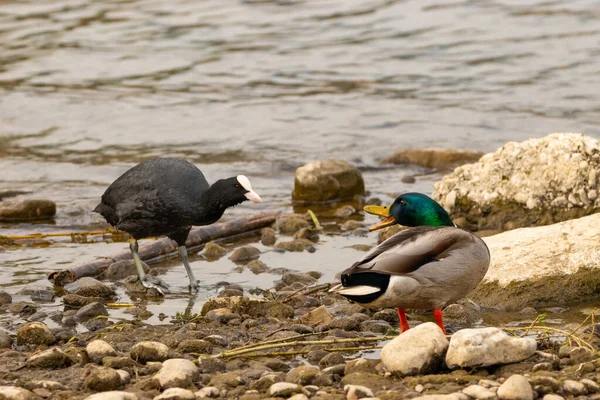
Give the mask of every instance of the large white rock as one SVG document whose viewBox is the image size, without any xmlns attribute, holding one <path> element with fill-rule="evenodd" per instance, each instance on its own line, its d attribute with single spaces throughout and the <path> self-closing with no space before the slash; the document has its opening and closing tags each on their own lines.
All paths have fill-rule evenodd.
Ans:
<svg viewBox="0 0 600 400">
<path fill-rule="evenodd" d="M 417 326 L 400 335 L 385 345 L 381 352 L 381 359 L 387 370 L 395 374 L 402 375 L 409 375 L 424 374 L 434 372 L 440 365 L 443 361 L 443 358 L 449 344 L 447 339 L 439 327 L 430 321 Z"/>
<path fill-rule="evenodd" d="M 548 224 L 591 214 L 600 210 L 600 198 L 598 194 L 600 171 L 600 144 L 596 139 L 576 133 L 555 133 L 542 138 L 531 139 L 523 142 L 509 142 L 494 153 L 485 154 L 477 163 L 460 166 L 435 185 L 434 199 L 451 212 L 453 219 L 464 218 L 467 226 L 479 229 L 498 229 Z"/>
<path fill-rule="evenodd" d="M 583 300 L 587 298 L 595 298 L 600 288 L 600 242 L 598 234 L 600 225 L 600 213 L 543 227 L 517 229 L 484 238 L 492 256 L 490 266 L 486 275 L 476 290 L 468 296 L 477 303 L 486 307 L 511 310 L 519 310 L 527 306 L 543 306 Z"/>
<path fill-rule="evenodd" d="M 527 379 L 523 375 L 516 374 L 509 377 L 498 389 L 497 394 L 500 399 L 505 400 L 534 400 L 533 391 L 531 386 Z"/>
<path fill-rule="evenodd" d="M 176 387 L 184 388 L 193 385 L 194 380 L 199 376 L 198 368 L 192 361 L 185 359 L 170 359 L 163 362 L 162 368 L 160 370 L 153 378 L 163 390 L 166 389 Z"/>
<path fill-rule="evenodd" d="M 491 365 L 512 363 L 521 361 L 528 358 L 534 354 L 537 348 L 536 339 L 511 337 L 499 328 L 491 327 L 490 328 L 468 329 L 464 329 L 457 332 L 451 338 L 446 357 L 446 363 L 449 368 L 490 366 Z"/>
</svg>

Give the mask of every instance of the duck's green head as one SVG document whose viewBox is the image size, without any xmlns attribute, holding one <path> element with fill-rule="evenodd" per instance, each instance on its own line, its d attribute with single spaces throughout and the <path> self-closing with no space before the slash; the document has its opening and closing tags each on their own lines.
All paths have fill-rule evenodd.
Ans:
<svg viewBox="0 0 600 400">
<path fill-rule="evenodd" d="M 368 213 L 386 217 L 383 221 L 369 228 L 372 231 L 396 224 L 413 227 L 416 226 L 455 226 L 447 212 L 435 201 L 429 197 L 420 193 L 412 192 L 399 195 L 392 204 L 384 207 L 380 206 L 367 206 L 363 208 Z"/>
</svg>

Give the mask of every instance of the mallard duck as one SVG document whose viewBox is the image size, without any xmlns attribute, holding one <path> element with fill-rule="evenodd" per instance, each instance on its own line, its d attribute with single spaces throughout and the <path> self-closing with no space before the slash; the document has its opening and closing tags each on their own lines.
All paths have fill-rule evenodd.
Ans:
<svg viewBox="0 0 600 400">
<path fill-rule="evenodd" d="M 432 309 L 436 324 L 445 332 L 441 308 L 465 296 L 477 286 L 487 272 L 490 261 L 489 249 L 482 239 L 470 232 L 455 225 L 448 214 L 439 204 L 429 197 L 420 193 L 405 193 L 396 198 L 390 206 L 368 206 L 364 208 L 365 212 L 385 217 L 383 221 L 369 228 L 372 231 L 396 224 L 413 227 L 398 233 L 386 240 L 349 268 L 341 273 L 341 283 L 330 290 L 339 294 L 368 308 L 397 308 L 402 332 L 410 329 L 404 309 Z"/>
</svg>

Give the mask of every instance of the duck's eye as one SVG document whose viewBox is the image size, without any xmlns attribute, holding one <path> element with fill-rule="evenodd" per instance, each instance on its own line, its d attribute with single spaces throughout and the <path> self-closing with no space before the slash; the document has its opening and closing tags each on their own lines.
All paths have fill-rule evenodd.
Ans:
<svg viewBox="0 0 600 400">
<path fill-rule="evenodd" d="M 399 202 L 401 206 L 405 206 L 406 204 L 407 203 L 403 200 L 400 200 Z"/>
</svg>

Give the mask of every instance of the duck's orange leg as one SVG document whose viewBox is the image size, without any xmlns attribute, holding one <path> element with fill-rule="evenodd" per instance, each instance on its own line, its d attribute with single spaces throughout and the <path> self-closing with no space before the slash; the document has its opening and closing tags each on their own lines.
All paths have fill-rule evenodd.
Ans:
<svg viewBox="0 0 600 400">
<path fill-rule="evenodd" d="M 409 329 L 410 329 L 404 308 L 397 308 L 399 318 L 400 322 L 401 332 L 403 333 Z"/>
<path fill-rule="evenodd" d="M 444 334 L 446 334 L 446 331 L 443 322 L 443 317 L 442 310 L 440 309 L 434 309 L 433 312 L 434 319 L 436 324 L 440 327 Z"/>
</svg>

